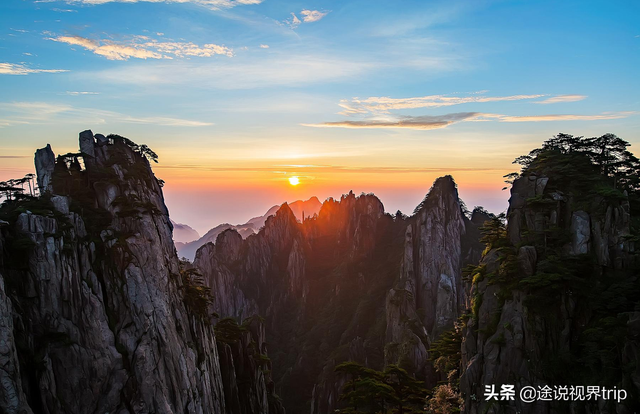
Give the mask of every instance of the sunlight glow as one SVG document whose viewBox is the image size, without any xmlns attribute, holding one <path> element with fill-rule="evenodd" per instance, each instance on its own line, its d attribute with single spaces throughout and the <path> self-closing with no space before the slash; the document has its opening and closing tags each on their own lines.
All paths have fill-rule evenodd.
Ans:
<svg viewBox="0 0 640 414">
<path fill-rule="evenodd" d="M 299 178 L 297 176 L 293 176 L 289 178 L 289 183 L 294 186 L 298 185 L 300 182 Z"/>
</svg>

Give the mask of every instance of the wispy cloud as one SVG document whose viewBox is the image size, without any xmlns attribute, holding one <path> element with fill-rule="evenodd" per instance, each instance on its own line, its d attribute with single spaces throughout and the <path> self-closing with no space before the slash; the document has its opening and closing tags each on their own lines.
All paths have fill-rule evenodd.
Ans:
<svg viewBox="0 0 640 414">
<path fill-rule="evenodd" d="M 85 124 L 125 123 L 159 125 L 165 126 L 198 127 L 214 125 L 212 123 L 185 119 L 158 116 L 150 117 L 140 117 L 123 114 L 117 112 L 81 107 L 76 107 L 64 104 L 41 102 L 14 102 L 10 103 L 0 103 L 0 109 L 5 116 L 0 122 L 0 126 L 11 126 L 25 124 L 41 124 L 67 122 L 75 122 Z"/>
<path fill-rule="evenodd" d="M 302 22 L 296 15 L 295 13 L 291 12 L 291 18 L 287 19 L 283 23 L 293 29 L 297 28 Z"/>
<path fill-rule="evenodd" d="M 356 77 L 376 65 L 372 62 L 362 62 L 355 59 L 342 59 L 334 56 L 292 55 L 284 53 L 264 53 L 249 60 L 244 55 L 236 60 L 220 60 L 215 62 L 171 61 L 158 62 L 152 65 L 133 65 L 105 70 L 97 73 L 87 73 L 79 75 L 112 83 L 126 84 L 138 86 L 163 85 L 194 85 L 198 88 L 231 89 L 245 89 L 271 87 L 286 85 L 309 85 L 318 83 L 340 81 Z"/>
<path fill-rule="evenodd" d="M 303 16 L 303 21 L 306 23 L 315 22 L 320 20 L 328 14 L 328 12 L 321 12 L 317 10 L 303 10 L 299 13 Z"/>
<path fill-rule="evenodd" d="M 261 43 L 260 48 L 265 49 L 269 49 L 270 47 L 270 46 L 266 44 L 262 44 Z"/>
<path fill-rule="evenodd" d="M 622 112 L 609 112 L 593 115 L 558 114 L 521 116 L 513 116 L 497 114 L 480 114 L 479 119 L 494 119 L 500 122 L 536 122 L 559 121 L 586 121 L 607 120 L 627 118 L 627 117 L 638 114 L 638 112 L 632 111 L 626 111 Z"/>
<path fill-rule="evenodd" d="M 140 2 L 155 3 L 189 3 L 205 7 L 214 10 L 227 9 L 243 5 L 252 5 L 259 4 L 264 0 L 64 0 L 69 4 L 77 4 L 98 5 L 117 2 L 124 3 L 136 3 Z M 48 0 L 44 1 L 40 0 L 40 2 L 49 2 Z"/>
<path fill-rule="evenodd" d="M 96 92 L 80 91 L 66 91 L 66 95 L 74 96 L 91 95 L 97 95 L 100 93 Z"/>
<path fill-rule="evenodd" d="M 428 130 L 445 128 L 455 123 L 462 122 L 475 122 L 486 121 L 507 122 L 511 123 L 520 122 L 578 121 L 589 121 L 622 119 L 639 113 L 634 111 L 615 112 L 592 115 L 557 114 L 545 115 L 516 116 L 475 112 L 468 112 L 454 113 L 436 116 L 398 116 L 379 119 L 374 118 L 356 121 L 350 120 L 327 122 L 316 124 L 302 124 L 302 126 L 328 128 L 352 128 L 356 129 L 369 128 L 382 128 Z"/>
<path fill-rule="evenodd" d="M 30 68 L 23 64 L 0 63 L 0 74 L 17 75 L 25 75 L 39 73 L 55 73 L 68 72 L 68 70 L 56 69 L 42 69 Z"/>
<path fill-rule="evenodd" d="M 274 165 L 263 167 L 249 166 L 251 167 L 240 167 L 224 166 L 218 167 L 207 164 L 162 164 L 154 167 L 154 169 L 180 169 L 219 172 L 262 172 L 285 173 L 289 171 L 294 171 L 297 173 L 338 173 L 342 172 L 363 173 L 382 173 L 386 174 L 419 173 L 429 173 L 463 171 L 503 171 L 504 168 L 461 167 L 459 166 L 415 168 L 411 167 L 378 166 L 364 167 L 359 167 L 339 165 Z"/>
<path fill-rule="evenodd" d="M 316 10 L 311 10 L 305 9 L 300 12 L 302 19 L 301 21 L 294 12 L 290 12 L 292 17 L 284 21 L 283 23 L 293 29 L 297 28 L 300 24 L 305 23 L 309 23 L 316 22 L 320 20 L 330 12 L 323 12 Z"/>
<path fill-rule="evenodd" d="M 549 104 L 560 103 L 575 102 L 583 100 L 588 97 L 584 95 L 557 95 L 559 96 L 554 96 L 544 100 L 535 102 L 533 103 L 540 104 Z"/>
<path fill-rule="evenodd" d="M 546 96 L 542 94 L 528 95 L 517 95 L 490 97 L 475 94 L 471 96 L 459 96 L 431 95 L 420 97 L 401 98 L 379 97 L 370 97 L 365 99 L 355 98 L 348 100 L 341 100 L 339 104 L 344 110 L 341 114 L 345 115 L 375 113 L 388 113 L 392 110 L 428 108 L 436 108 L 463 104 L 526 100 L 536 99 Z"/>
<path fill-rule="evenodd" d="M 358 121 L 346 120 L 348 121 L 327 122 L 319 124 L 303 124 L 303 126 L 315 127 L 338 128 L 400 128 L 409 129 L 428 130 L 444 128 L 454 123 L 478 117 L 479 113 L 473 112 L 462 112 L 460 113 L 454 113 L 436 116 L 403 116 L 396 119 L 384 120 L 373 119 Z"/>
<path fill-rule="evenodd" d="M 148 59 L 172 59 L 175 57 L 210 57 L 216 55 L 234 56 L 232 49 L 220 45 L 212 44 L 207 44 L 200 46 L 190 42 L 161 42 L 145 36 L 137 36 L 132 38 L 127 42 L 117 42 L 110 40 L 95 40 L 77 36 L 59 36 L 48 38 L 51 40 L 76 46 L 80 46 L 94 53 L 105 57 L 110 60 L 128 60 L 129 58 Z"/>
</svg>

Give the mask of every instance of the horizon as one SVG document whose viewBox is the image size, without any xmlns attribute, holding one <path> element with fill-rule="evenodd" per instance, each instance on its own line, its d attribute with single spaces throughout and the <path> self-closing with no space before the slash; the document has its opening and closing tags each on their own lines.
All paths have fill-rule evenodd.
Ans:
<svg viewBox="0 0 640 414">
<path fill-rule="evenodd" d="M 33 152 L 49 143 L 57 155 L 76 150 L 76 134 L 85 129 L 104 134 L 115 133 L 151 147 L 159 156 L 159 163 L 152 166 L 157 177 L 165 180 L 164 197 L 173 221 L 191 226 L 202 234 L 220 223 L 240 223 L 265 213 L 271 206 L 316 195 L 321 200 L 350 192 L 376 194 L 390 214 L 398 210 L 410 215 L 438 176 L 453 175 L 461 198 L 470 209 L 479 205 L 496 214 L 506 209 L 509 193 L 504 191 L 504 175 L 519 169 L 511 162 L 559 132 L 594 137 L 611 132 L 630 142 L 632 153 L 640 142 L 640 84 L 636 78 L 640 59 L 640 32 L 635 21 L 640 9 L 638 2 L 587 2 L 407 1 L 400 5 L 359 1 L 339 2 L 252 0 L 127 1 L 109 0 L 7 1 L 0 4 L 3 47 L 0 51 L 0 181 L 33 172 Z M 299 185 L 290 185 L 290 177 L 299 177 Z"/>
</svg>

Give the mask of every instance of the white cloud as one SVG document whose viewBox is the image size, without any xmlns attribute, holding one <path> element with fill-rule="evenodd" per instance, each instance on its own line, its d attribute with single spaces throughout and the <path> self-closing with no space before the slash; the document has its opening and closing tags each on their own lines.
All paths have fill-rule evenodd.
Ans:
<svg viewBox="0 0 640 414">
<path fill-rule="evenodd" d="M 626 111 L 622 112 L 606 112 L 601 114 L 593 115 L 558 114 L 521 116 L 512 116 L 497 114 L 480 114 L 480 119 L 495 119 L 501 122 L 536 122 L 559 121 L 584 121 L 607 120 L 620 119 L 629 117 L 638 113 L 634 111 Z"/>
<path fill-rule="evenodd" d="M 200 127 L 213 125 L 213 123 L 168 117 L 138 117 L 111 111 L 80 107 L 75 107 L 64 104 L 55 104 L 43 102 L 14 102 L 10 103 L 0 103 L 0 108 L 6 118 L 0 120 L 0 126 L 9 126 L 25 124 L 41 124 L 69 122 L 83 124 L 129 123 L 167 126 Z"/>
<path fill-rule="evenodd" d="M 292 17 L 289 19 L 284 21 L 284 23 L 290 27 L 292 29 L 294 29 L 298 27 L 302 22 L 296 15 L 296 14 L 292 12 L 291 15 Z"/>
<path fill-rule="evenodd" d="M 22 64 L 0 63 L 0 74 L 17 75 L 25 75 L 37 73 L 55 73 L 68 72 L 68 70 L 56 69 L 36 69 L 30 68 Z"/>
<path fill-rule="evenodd" d="M 48 38 L 51 40 L 72 45 L 80 46 L 94 53 L 105 57 L 110 60 L 128 60 L 129 58 L 148 59 L 171 59 L 174 57 L 184 57 L 188 56 L 205 57 L 210 57 L 216 55 L 234 56 L 232 49 L 222 46 L 214 44 L 207 44 L 200 46 L 190 42 L 160 42 L 144 36 L 138 36 L 131 39 L 128 43 L 116 42 L 109 40 L 94 40 L 77 36 L 59 36 Z"/>
<path fill-rule="evenodd" d="M 345 110 L 341 114 L 345 115 L 375 113 L 388 113 L 392 110 L 405 109 L 430 108 L 436 108 L 463 104 L 472 103 L 479 103 L 509 101 L 527 100 L 539 98 L 545 96 L 540 94 L 532 95 L 513 95 L 509 96 L 489 97 L 475 94 L 472 96 L 456 96 L 434 95 L 420 97 L 404 98 L 376 97 L 370 97 L 365 99 L 355 98 L 348 100 L 341 100 L 339 105 Z"/>
<path fill-rule="evenodd" d="M 533 103 L 540 104 L 547 104 L 560 103 L 575 102 L 583 100 L 588 97 L 584 95 L 557 95 L 559 96 L 554 96 L 544 100 L 535 102 Z"/>
<path fill-rule="evenodd" d="M 305 9 L 300 12 L 302 16 L 302 20 L 299 19 L 293 11 L 291 14 L 291 18 L 284 21 L 283 23 L 288 26 L 292 29 L 296 29 L 300 24 L 305 23 L 309 23 L 316 22 L 320 20 L 330 12 L 321 12 L 317 10 L 309 10 Z"/>
<path fill-rule="evenodd" d="M 261 43 L 260 48 L 265 49 L 269 49 L 270 46 L 266 44 L 262 44 Z"/>
<path fill-rule="evenodd" d="M 126 3 L 136 3 L 140 2 L 157 3 L 189 3 L 209 8 L 210 9 L 216 10 L 232 8 L 237 6 L 246 5 L 252 5 L 259 4 L 264 0 L 64 0 L 69 4 L 77 4 L 98 5 L 115 2 Z"/>
<path fill-rule="evenodd" d="M 306 23 L 315 22 L 320 20 L 329 13 L 327 12 L 321 12 L 317 10 L 303 10 L 299 13 L 304 16 L 302 20 Z"/>
<path fill-rule="evenodd" d="M 96 92 L 78 91 L 66 91 L 66 94 L 72 96 L 91 95 L 97 95 L 100 94 Z"/>
</svg>

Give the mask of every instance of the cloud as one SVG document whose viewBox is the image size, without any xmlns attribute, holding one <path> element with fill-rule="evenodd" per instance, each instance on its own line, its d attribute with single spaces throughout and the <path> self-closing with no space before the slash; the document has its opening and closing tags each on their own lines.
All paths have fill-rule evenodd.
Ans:
<svg viewBox="0 0 640 414">
<path fill-rule="evenodd" d="M 384 128 L 426 130 L 445 128 L 455 123 L 462 122 L 470 122 L 491 121 L 512 123 L 517 122 L 538 122 L 561 121 L 588 121 L 622 119 L 639 113 L 634 111 L 625 111 L 627 112 L 605 113 L 594 115 L 571 115 L 573 114 L 516 116 L 475 112 L 468 112 L 454 113 L 437 116 L 399 116 L 386 119 L 368 119 L 356 121 L 350 120 L 327 122 L 316 124 L 301 124 L 310 127 L 339 128 L 351 128 L 355 129 L 370 128 Z"/>
<path fill-rule="evenodd" d="M 284 21 L 284 23 L 292 29 L 294 29 L 298 27 L 302 22 L 292 11 L 291 16 L 293 16 L 289 19 Z"/>
<path fill-rule="evenodd" d="M 480 114 L 479 119 L 495 119 L 501 122 L 537 122 L 560 121 L 586 121 L 603 120 L 622 119 L 639 113 L 635 111 L 625 111 L 623 112 L 607 112 L 596 115 L 585 115 L 563 114 L 540 115 L 522 116 L 512 116 L 497 114 Z"/>
<path fill-rule="evenodd" d="M 531 95 L 518 95 L 490 97 L 475 94 L 472 96 L 456 96 L 432 95 L 420 97 L 404 98 L 376 97 L 371 97 L 364 99 L 354 98 L 350 100 L 341 100 L 339 106 L 343 108 L 342 115 L 362 114 L 373 113 L 388 113 L 392 110 L 405 109 L 432 108 L 436 108 L 471 103 L 479 103 L 509 101 L 526 100 L 539 98 L 546 96 L 541 94 Z"/>
<path fill-rule="evenodd" d="M 22 64 L 0 63 L 0 74 L 17 75 L 25 75 L 37 73 L 55 73 L 68 72 L 68 70 L 56 69 L 37 69 L 29 68 Z"/>
<path fill-rule="evenodd" d="M 261 43 L 260 48 L 265 49 L 269 49 L 270 47 L 270 46 L 266 44 L 262 44 Z"/>
<path fill-rule="evenodd" d="M 551 97 L 542 101 L 538 101 L 533 103 L 540 104 L 551 104 L 556 103 L 575 102 L 583 100 L 588 97 L 584 95 L 559 95 L 557 96 Z"/>
<path fill-rule="evenodd" d="M 328 12 L 321 12 L 317 10 L 303 10 L 299 13 L 304 16 L 302 20 L 306 23 L 309 23 L 318 21 L 328 14 Z"/>
<path fill-rule="evenodd" d="M 382 173 L 387 174 L 422 173 L 452 172 L 457 171 L 503 171 L 505 168 L 485 167 L 460 167 L 456 166 L 444 167 L 402 167 L 384 166 L 358 167 L 338 165 L 274 165 L 263 167 L 254 166 L 246 167 L 219 167 L 208 164 L 162 164 L 154 167 L 154 169 L 179 169 L 218 172 L 260 172 L 287 173 L 283 169 L 301 174 L 310 173 L 339 173 L 343 172 L 362 173 Z"/>
<path fill-rule="evenodd" d="M 67 9 L 54 8 L 51 10 L 57 12 L 68 13 L 77 12 L 77 10 Z"/>
<path fill-rule="evenodd" d="M 77 4 L 98 5 L 115 2 L 126 3 L 136 3 L 140 2 L 155 3 L 189 3 L 208 8 L 214 10 L 227 9 L 243 5 L 252 5 L 259 4 L 264 0 L 64 0 L 69 4 Z"/>
<path fill-rule="evenodd" d="M 159 116 L 151 117 L 137 117 L 116 112 L 82 107 L 74 107 L 69 105 L 43 102 L 13 102 L 11 103 L 0 103 L 0 109 L 6 117 L 0 120 L 0 126 L 10 126 L 24 124 L 40 124 L 70 122 L 84 124 L 125 123 L 140 124 L 145 124 L 167 126 L 196 127 L 209 126 L 214 124 L 206 122 Z"/>
<path fill-rule="evenodd" d="M 94 40 L 77 36 L 59 36 L 48 38 L 54 41 L 82 47 L 94 53 L 105 57 L 110 60 L 128 60 L 129 58 L 148 59 L 171 59 L 174 57 L 210 57 L 216 55 L 234 56 L 232 49 L 222 46 L 214 44 L 207 44 L 200 46 L 190 42 L 161 42 L 149 38 L 145 36 L 137 36 L 131 39 L 127 44 L 120 42 L 120 43 L 109 40 Z"/>
<path fill-rule="evenodd" d="M 244 55 L 232 60 L 219 60 L 215 62 L 173 61 L 160 61 L 152 65 L 140 64 L 108 69 L 98 72 L 89 72 L 78 75 L 94 81 L 98 80 L 114 83 L 141 86 L 174 85 L 182 87 L 194 85 L 198 88 L 231 89 L 245 89 L 271 87 L 285 85 L 292 86 L 341 81 L 358 76 L 376 65 L 371 62 L 359 62 L 354 59 L 343 59 L 333 56 L 294 55 L 283 53 L 263 53 L 249 59 Z"/>
<path fill-rule="evenodd" d="M 283 23 L 288 26 L 292 29 L 296 29 L 300 24 L 305 23 L 309 23 L 316 22 L 320 20 L 330 12 L 321 12 L 317 10 L 309 10 L 305 9 L 300 12 L 302 16 L 302 20 L 299 19 L 293 11 L 291 14 L 291 18 L 284 21 Z"/>
<path fill-rule="evenodd" d="M 100 93 L 96 92 L 78 91 L 66 91 L 66 94 L 71 96 L 90 95 L 97 95 Z"/>
<path fill-rule="evenodd" d="M 303 126 L 316 127 L 339 128 L 400 128 L 407 129 L 428 130 L 444 128 L 454 123 L 476 118 L 480 113 L 474 112 L 462 112 L 460 113 L 454 113 L 436 116 L 402 116 L 397 119 L 383 120 L 372 119 L 368 120 L 356 121 L 346 120 L 348 121 L 327 122 L 319 124 L 303 124 Z"/>
</svg>

